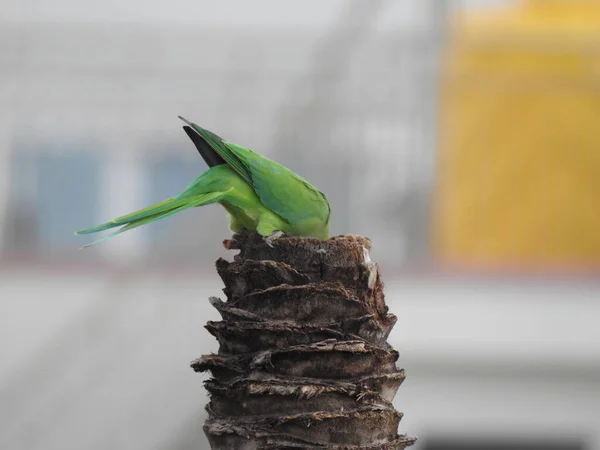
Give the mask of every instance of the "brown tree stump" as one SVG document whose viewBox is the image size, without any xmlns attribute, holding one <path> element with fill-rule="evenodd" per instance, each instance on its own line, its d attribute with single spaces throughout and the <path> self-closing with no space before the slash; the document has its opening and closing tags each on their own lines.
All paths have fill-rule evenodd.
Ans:
<svg viewBox="0 0 600 450">
<path fill-rule="evenodd" d="M 225 285 L 226 302 L 214 297 L 209 300 L 222 316 L 223 321 L 207 323 L 206 329 L 217 338 L 220 345 L 218 354 L 205 355 L 190 364 L 196 372 L 210 371 L 212 378 L 204 383 L 212 399 L 207 407 L 209 416 L 204 429 L 213 450 L 234 449 L 405 449 L 417 440 L 397 432 L 402 413 L 395 410 L 391 402 L 405 377 L 404 370 L 396 368 L 397 353 L 386 341 L 397 317 L 387 311 L 378 266 L 369 259 L 370 240 L 362 237 L 349 236 L 335 237 L 326 241 L 288 236 L 280 237 L 270 248 L 258 234 L 242 233 L 223 243 L 227 248 L 241 250 L 232 263 L 219 258 L 215 266 Z"/>
</svg>

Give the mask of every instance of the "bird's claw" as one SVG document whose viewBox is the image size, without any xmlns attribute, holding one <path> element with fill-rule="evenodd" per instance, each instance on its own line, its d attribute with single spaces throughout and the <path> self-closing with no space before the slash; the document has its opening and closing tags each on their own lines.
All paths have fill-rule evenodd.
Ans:
<svg viewBox="0 0 600 450">
<path fill-rule="evenodd" d="M 264 239 L 266 243 L 269 247 L 273 248 L 273 242 L 279 238 L 284 234 L 282 231 L 274 231 L 266 237 Z"/>
</svg>

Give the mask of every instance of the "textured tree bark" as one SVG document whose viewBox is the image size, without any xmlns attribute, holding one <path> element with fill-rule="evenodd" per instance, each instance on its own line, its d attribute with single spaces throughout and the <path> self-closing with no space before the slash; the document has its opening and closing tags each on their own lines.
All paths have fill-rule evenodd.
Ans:
<svg viewBox="0 0 600 450">
<path fill-rule="evenodd" d="M 397 317 L 387 311 L 378 266 L 369 259 L 370 240 L 362 237 L 344 236 L 322 241 L 316 239 L 282 236 L 270 248 L 258 234 L 243 233 L 224 243 L 227 248 L 241 250 L 232 263 L 221 259 L 217 261 L 217 270 L 224 282 L 227 302 L 214 297 L 209 300 L 222 316 L 223 321 L 207 323 L 206 327 L 217 339 L 220 345 L 218 354 L 205 355 L 190 364 L 196 372 L 211 371 L 212 378 L 204 383 L 212 398 L 207 408 L 209 416 L 204 429 L 213 450 L 234 449 L 404 449 L 417 439 L 398 434 L 397 430 L 402 414 L 396 411 L 391 402 L 405 377 L 404 371 L 396 368 L 398 354 L 386 341 Z"/>
</svg>

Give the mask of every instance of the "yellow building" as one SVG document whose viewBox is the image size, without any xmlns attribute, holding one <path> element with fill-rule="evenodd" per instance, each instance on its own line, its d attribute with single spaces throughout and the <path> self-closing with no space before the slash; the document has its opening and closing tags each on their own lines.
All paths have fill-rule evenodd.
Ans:
<svg viewBox="0 0 600 450">
<path fill-rule="evenodd" d="M 514 3 L 505 9 L 460 15 L 453 24 L 444 64 L 440 124 L 440 150 L 434 231 L 437 255 L 442 262 L 493 265 L 574 265 L 588 266 L 600 262 L 600 1 L 584 0 L 531 0 Z"/>
</svg>

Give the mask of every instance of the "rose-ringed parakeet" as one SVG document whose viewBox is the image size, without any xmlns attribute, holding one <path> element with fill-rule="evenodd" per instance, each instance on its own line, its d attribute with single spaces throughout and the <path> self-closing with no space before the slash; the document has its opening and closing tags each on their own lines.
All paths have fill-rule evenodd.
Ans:
<svg viewBox="0 0 600 450">
<path fill-rule="evenodd" d="M 284 233 L 327 240 L 329 233 L 330 206 L 325 196 L 307 181 L 285 167 L 248 149 L 224 140 L 215 134 L 181 117 L 185 124 L 184 129 L 210 168 L 196 178 L 178 195 L 146 208 L 97 226 L 78 231 L 75 234 L 88 234 L 119 227 L 116 231 L 86 246 L 92 245 L 121 233 L 172 215 L 190 208 L 216 203 L 221 204 L 229 214 L 231 231 L 236 232 L 244 230 L 257 232 L 266 239 L 268 244 Z"/>
</svg>

